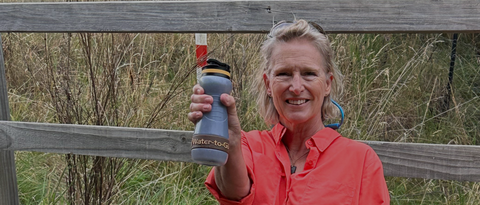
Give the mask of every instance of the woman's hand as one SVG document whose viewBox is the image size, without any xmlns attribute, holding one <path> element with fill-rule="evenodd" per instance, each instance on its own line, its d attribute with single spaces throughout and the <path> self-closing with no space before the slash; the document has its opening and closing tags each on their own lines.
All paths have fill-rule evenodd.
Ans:
<svg viewBox="0 0 480 205">
<path fill-rule="evenodd" d="M 222 195 L 230 199 L 239 200 L 249 194 L 251 186 L 242 152 L 241 139 L 241 128 L 237 114 L 235 104 L 235 100 L 230 94 L 223 94 L 220 96 L 220 100 L 227 108 L 229 132 L 229 154 L 228 159 L 225 165 L 215 167 L 215 182 Z M 198 84 L 193 87 L 193 94 L 191 97 L 190 111 L 187 118 L 195 124 L 203 117 L 203 113 L 210 112 L 212 108 L 213 98 L 209 95 L 205 94 L 203 88 Z"/>
<path fill-rule="evenodd" d="M 203 113 L 211 111 L 212 107 L 213 99 L 211 96 L 204 93 L 204 89 L 198 84 L 193 87 L 193 95 L 191 96 L 190 113 L 188 113 L 188 119 L 195 124 L 203 117 Z M 237 114 L 235 104 L 235 100 L 232 95 L 227 94 L 223 94 L 220 96 L 220 100 L 224 106 L 225 105 L 227 109 L 229 130 L 229 136 L 230 146 L 240 146 L 241 134 L 241 128 Z"/>
<path fill-rule="evenodd" d="M 204 94 L 204 89 L 198 84 L 196 84 L 193 88 L 193 93 L 191 97 L 190 111 L 188 114 L 188 119 L 195 124 L 203 117 L 203 112 L 210 112 L 212 108 L 213 99 L 214 98 L 209 95 Z"/>
</svg>

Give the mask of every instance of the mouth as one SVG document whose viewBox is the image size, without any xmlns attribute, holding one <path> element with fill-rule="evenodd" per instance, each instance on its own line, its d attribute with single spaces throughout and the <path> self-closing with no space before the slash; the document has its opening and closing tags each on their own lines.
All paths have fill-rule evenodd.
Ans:
<svg viewBox="0 0 480 205">
<path fill-rule="evenodd" d="M 310 100 L 304 99 L 301 100 L 286 100 L 286 103 L 293 105 L 300 105 L 304 104 Z"/>
</svg>

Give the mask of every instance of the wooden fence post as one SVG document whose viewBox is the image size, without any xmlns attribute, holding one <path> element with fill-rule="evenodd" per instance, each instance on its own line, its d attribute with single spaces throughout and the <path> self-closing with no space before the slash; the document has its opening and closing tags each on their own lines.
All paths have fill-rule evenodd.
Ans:
<svg viewBox="0 0 480 205">
<path fill-rule="evenodd" d="M 15 162 L 14 155 L 14 151 L 0 151 L 0 205 L 18 205 L 19 203 L 17 184 Z M 3 55 L 3 49 L 1 35 L 0 36 L 0 120 L 6 121 L 10 120 L 10 116 L 8 100 L 8 92 L 7 88 L 6 79 L 5 69 Z"/>
</svg>

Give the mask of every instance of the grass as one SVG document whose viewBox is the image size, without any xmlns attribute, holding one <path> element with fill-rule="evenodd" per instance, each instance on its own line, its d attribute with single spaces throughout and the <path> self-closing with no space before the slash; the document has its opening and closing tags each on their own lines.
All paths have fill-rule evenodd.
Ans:
<svg viewBox="0 0 480 205">
<path fill-rule="evenodd" d="M 193 125 L 186 119 L 192 86 L 196 83 L 195 69 L 194 34 L 37 34 L 9 33 L 2 35 L 4 50 L 12 121 L 86 124 L 188 130 L 193 130 Z M 341 130 L 341 134 L 352 139 L 450 144 L 463 144 L 478 145 L 480 137 L 480 98 L 480 35 L 460 34 L 458 43 L 451 106 L 444 108 L 450 58 L 451 36 L 444 34 L 338 34 L 330 35 L 336 55 L 336 63 L 344 75 L 345 94 L 339 101 L 346 111 L 346 121 Z M 217 204 L 203 185 L 209 167 L 186 163 L 104 158 L 23 152 L 16 152 L 16 161 L 21 204 Z M 259 47 L 265 36 L 261 34 L 208 34 L 210 56 L 224 61 L 233 67 L 234 92 L 241 122 L 244 130 L 268 129 L 256 112 L 255 104 L 249 90 L 252 74 L 259 64 Z M 386 177 L 393 204 L 480 204 L 479 183 Z"/>
<path fill-rule="evenodd" d="M 64 176 L 65 167 L 63 163 L 58 163 L 62 161 L 61 155 L 56 155 L 30 152 L 16 152 L 16 163 L 19 193 L 20 197 L 22 200 L 22 204 L 60 204 L 65 203 L 62 192 L 62 182 L 58 180 L 63 174 Z"/>
</svg>

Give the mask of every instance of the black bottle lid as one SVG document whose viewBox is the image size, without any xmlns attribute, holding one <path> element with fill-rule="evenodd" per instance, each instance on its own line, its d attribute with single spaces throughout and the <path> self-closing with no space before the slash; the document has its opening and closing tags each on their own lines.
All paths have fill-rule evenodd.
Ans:
<svg viewBox="0 0 480 205">
<path fill-rule="evenodd" d="M 208 75 L 212 75 L 222 77 L 226 77 L 224 78 L 230 79 L 230 67 L 228 64 L 224 63 L 221 62 L 215 59 L 208 59 L 207 61 L 207 65 L 202 68 L 202 76 Z"/>
</svg>

